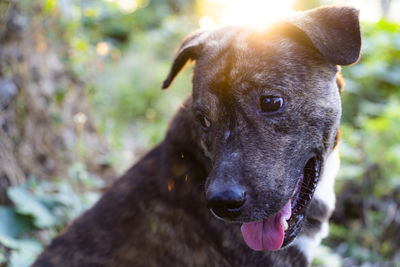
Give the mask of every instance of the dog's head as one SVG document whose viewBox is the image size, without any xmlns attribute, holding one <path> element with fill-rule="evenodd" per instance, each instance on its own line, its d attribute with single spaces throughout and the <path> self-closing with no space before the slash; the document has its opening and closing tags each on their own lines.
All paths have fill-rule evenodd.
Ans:
<svg viewBox="0 0 400 267">
<path fill-rule="evenodd" d="M 207 31 L 199 31 L 189 36 L 182 44 L 177 53 L 169 75 L 162 86 L 166 89 L 188 60 L 196 60 L 193 80 L 192 115 L 199 138 L 198 143 L 211 164 L 205 186 L 207 199 L 212 212 L 222 219 L 242 223 L 242 232 L 247 245 L 256 250 L 275 250 L 290 243 L 301 229 L 307 208 L 318 182 L 324 161 L 335 145 L 341 113 L 340 97 L 336 79 L 339 65 L 348 65 L 356 62 L 359 57 L 361 41 L 357 10 L 349 7 L 325 7 L 301 13 L 294 17 L 266 29 L 258 29 L 242 27 L 224 27 Z"/>
</svg>

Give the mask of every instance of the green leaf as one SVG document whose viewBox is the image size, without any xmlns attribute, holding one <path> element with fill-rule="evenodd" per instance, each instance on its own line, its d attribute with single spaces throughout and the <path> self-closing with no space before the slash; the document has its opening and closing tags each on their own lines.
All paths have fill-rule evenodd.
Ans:
<svg viewBox="0 0 400 267">
<path fill-rule="evenodd" d="M 19 215 L 10 207 L 0 206 L 0 234 L 7 234 L 8 236 L 15 237 L 19 237 L 20 235 L 28 230 L 32 229 L 32 228 L 27 218 Z"/>
<path fill-rule="evenodd" d="M 57 0 L 47 0 L 45 3 L 44 7 L 44 11 L 47 12 L 51 12 L 55 6 L 57 2 Z"/>
<path fill-rule="evenodd" d="M 10 262 L 9 267 L 21 267 L 30 266 L 34 261 L 42 250 L 43 248 L 40 244 L 40 243 L 35 240 L 31 239 L 21 239 L 23 240 L 18 240 L 17 245 L 18 245 L 16 249 L 12 251 L 10 259 Z"/>
<path fill-rule="evenodd" d="M 23 233 L 33 228 L 27 218 L 16 213 L 12 208 L 8 207 L 0 206 L 0 243 L 1 243 L 8 247 L 16 247 L 16 239 Z"/>
<path fill-rule="evenodd" d="M 36 197 L 23 186 L 19 186 L 17 187 L 12 187 L 8 189 L 7 193 L 10 198 L 16 206 L 16 211 L 21 214 L 29 215 L 33 216 L 35 226 L 42 228 L 53 226 L 59 223 L 56 217 L 52 215 L 52 212 Z"/>
</svg>

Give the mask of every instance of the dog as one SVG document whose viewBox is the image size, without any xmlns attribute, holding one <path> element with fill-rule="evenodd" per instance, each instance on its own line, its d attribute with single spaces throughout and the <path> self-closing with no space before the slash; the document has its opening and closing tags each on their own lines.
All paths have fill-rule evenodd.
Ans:
<svg viewBox="0 0 400 267">
<path fill-rule="evenodd" d="M 167 88 L 188 61 L 195 61 L 192 95 L 188 97 L 171 122 L 164 140 L 130 169 L 108 189 L 100 200 L 56 237 L 32 266 L 310 266 L 315 249 L 328 232 L 328 220 L 335 206 L 333 183 L 339 166 L 337 149 L 341 111 L 340 89 L 341 83 L 339 65 L 351 65 L 359 60 L 361 41 L 358 11 L 351 7 L 322 7 L 297 14 L 268 28 L 225 26 L 209 30 L 201 30 L 188 36 L 178 49 L 169 74 L 161 87 Z"/>
</svg>

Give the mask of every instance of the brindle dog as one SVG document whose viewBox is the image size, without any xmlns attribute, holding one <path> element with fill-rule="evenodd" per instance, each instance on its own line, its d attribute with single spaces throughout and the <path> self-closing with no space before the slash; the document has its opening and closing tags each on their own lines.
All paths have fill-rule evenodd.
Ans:
<svg viewBox="0 0 400 267">
<path fill-rule="evenodd" d="M 188 60 L 196 60 L 193 81 L 193 93 L 179 110 L 169 128 L 165 140 L 150 152 L 110 187 L 96 205 L 76 220 L 51 243 L 39 257 L 33 266 L 306 266 L 310 264 L 313 250 L 327 234 L 327 221 L 334 207 L 333 181 L 338 167 L 337 149 L 339 120 L 341 115 L 340 91 L 338 79 L 339 65 L 350 65 L 359 59 L 361 40 L 357 10 L 349 7 L 324 7 L 298 14 L 267 29 L 239 27 L 225 27 L 193 33 L 183 42 L 177 53 L 169 75 L 162 86 L 166 89 Z"/>
</svg>

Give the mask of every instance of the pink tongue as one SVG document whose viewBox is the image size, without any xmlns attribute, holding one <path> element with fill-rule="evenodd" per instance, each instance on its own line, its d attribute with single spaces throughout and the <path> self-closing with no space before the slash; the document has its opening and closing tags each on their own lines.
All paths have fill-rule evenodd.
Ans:
<svg viewBox="0 0 400 267">
<path fill-rule="evenodd" d="M 244 239 L 248 246 L 254 250 L 263 250 L 274 251 L 279 249 L 282 245 L 284 238 L 284 220 L 288 220 L 291 215 L 291 200 L 289 200 L 282 209 L 273 216 L 269 218 L 265 219 L 261 221 L 249 223 L 244 223 L 241 227 L 241 231 Z"/>
</svg>

